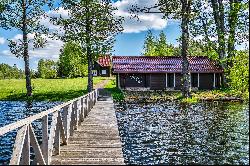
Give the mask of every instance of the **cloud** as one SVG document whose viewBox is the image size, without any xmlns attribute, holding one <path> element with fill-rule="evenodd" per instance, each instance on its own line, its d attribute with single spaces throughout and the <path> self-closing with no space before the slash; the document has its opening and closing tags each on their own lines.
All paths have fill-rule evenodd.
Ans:
<svg viewBox="0 0 250 166">
<path fill-rule="evenodd" d="M 5 39 L 2 37 L 0 37 L 0 45 L 4 44 L 5 43 Z"/>
<path fill-rule="evenodd" d="M 121 0 L 123 1 L 118 1 L 114 3 L 114 6 L 118 9 L 115 13 L 116 16 L 120 16 L 124 17 L 125 20 L 123 25 L 124 27 L 124 33 L 137 33 L 148 30 L 149 29 L 161 30 L 165 28 L 167 25 L 167 21 L 166 19 L 162 19 L 163 15 L 164 14 L 156 13 L 139 13 L 138 16 L 140 21 L 137 21 L 137 19 L 131 19 L 131 15 L 129 11 L 129 8 L 130 10 L 131 6 L 137 4 L 139 8 L 140 7 L 142 8 L 146 6 L 150 7 L 156 4 L 157 0 L 149 0 L 151 1 L 145 0 Z"/>
<path fill-rule="evenodd" d="M 32 44 L 29 44 L 29 52 L 30 58 L 39 58 L 52 59 L 56 60 L 59 58 L 60 50 L 64 44 L 65 43 L 59 40 L 54 40 L 44 35 L 43 37 L 47 40 L 47 42 L 44 48 L 40 48 L 36 49 L 33 48 Z M 3 50 L 1 53 L 6 56 L 15 56 L 8 50 Z M 16 34 L 18 35 L 14 36 L 12 40 L 16 40 L 22 39 L 22 35 L 20 34 Z M 30 40 L 34 39 L 34 34 L 28 34 L 28 39 Z"/>
<path fill-rule="evenodd" d="M 138 14 L 140 21 L 136 19 L 132 19 L 129 10 L 133 4 L 138 4 L 139 7 L 149 6 L 153 6 L 159 0 L 153 0 L 147 1 L 149 0 L 121 0 L 123 1 L 118 1 L 113 3 L 114 7 L 118 9 L 115 13 L 115 16 L 119 17 L 120 16 L 124 17 L 125 20 L 123 25 L 124 27 L 124 33 L 138 33 L 143 31 L 147 31 L 149 29 L 161 30 L 165 28 L 167 25 L 167 21 L 166 19 L 162 19 L 163 15 L 164 14 L 148 14 L 142 13 Z M 58 10 L 49 11 L 48 10 L 47 15 L 51 17 L 58 17 L 60 16 L 64 18 L 68 18 L 69 16 L 69 12 L 61 7 L 59 7 Z M 40 23 L 44 25 L 52 30 L 59 30 L 60 26 L 53 25 L 50 21 L 49 18 L 44 18 L 40 20 Z"/>
<path fill-rule="evenodd" d="M 47 13 L 47 17 L 43 18 L 42 17 L 39 21 L 41 25 L 43 25 L 51 30 L 52 31 L 61 29 L 60 28 L 60 26 L 52 24 L 50 21 L 50 17 L 55 17 L 53 18 L 58 17 L 67 18 L 69 17 L 69 13 L 68 10 L 66 10 L 61 7 L 60 7 L 56 10 L 48 11 Z"/>
<path fill-rule="evenodd" d="M 163 15 L 164 14 L 157 13 L 153 14 L 145 13 L 139 13 L 138 16 L 140 20 L 139 22 L 136 18 L 132 19 L 129 10 L 133 4 L 138 4 L 138 6 L 142 8 L 146 6 L 150 7 L 156 4 L 158 0 L 123 0 L 112 3 L 118 10 L 115 12 L 115 16 L 119 17 L 120 16 L 124 17 L 124 23 L 123 25 L 124 29 L 123 33 L 138 33 L 143 31 L 147 31 L 149 29 L 161 30 L 165 28 L 167 25 L 167 21 L 166 19 L 162 19 Z M 61 7 L 60 7 L 56 10 L 49 11 L 48 10 L 47 15 L 51 17 L 58 17 L 60 16 L 64 18 L 68 18 L 69 16 L 69 12 Z M 39 20 L 41 24 L 46 26 L 47 27 L 51 30 L 59 30 L 60 26 L 53 25 L 50 21 L 49 18 L 44 18 Z"/>
<path fill-rule="evenodd" d="M 54 40 L 45 35 L 43 36 L 47 41 L 47 42 L 44 48 L 33 49 L 33 45 L 31 44 L 29 44 L 29 52 L 30 58 L 41 58 L 52 59 L 56 60 L 59 58 L 60 50 L 64 44 L 65 43 L 60 40 Z M 42 26 L 43 25 L 51 30 L 49 31 L 55 31 L 60 29 L 60 26 L 54 25 L 50 22 L 50 18 L 49 17 L 53 16 L 54 17 L 58 17 L 60 16 L 64 18 L 68 17 L 68 11 L 63 9 L 62 7 L 59 7 L 58 10 L 48 11 L 47 14 L 48 17 L 40 17 L 42 18 L 38 20 Z M 6 56 L 14 57 L 14 55 L 8 50 L 3 50 L 0 54 Z M 22 39 L 22 34 L 17 34 L 11 39 L 17 41 L 23 40 Z M 28 39 L 30 40 L 34 39 L 35 34 L 28 34 Z M 2 38 L 0 38 L 0 44 L 2 44 L 4 43 L 4 39 Z"/>
</svg>

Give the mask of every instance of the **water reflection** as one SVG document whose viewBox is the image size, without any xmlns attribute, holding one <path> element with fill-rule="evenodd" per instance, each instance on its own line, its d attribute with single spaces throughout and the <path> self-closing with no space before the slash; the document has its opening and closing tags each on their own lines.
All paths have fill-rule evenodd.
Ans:
<svg viewBox="0 0 250 166">
<path fill-rule="evenodd" d="M 4 101 L 0 101 L 0 127 L 2 127 L 8 124 L 10 124 L 19 120 L 41 112 L 53 107 L 56 105 L 60 104 L 62 102 L 24 102 Z M 0 136 L 0 165 L 4 165 L 8 164 L 9 161 L 11 156 L 16 134 L 16 130 L 12 132 L 10 132 L 2 136 Z M 32 124 L 35 130 L 35 134 L 38 136 L 39 143 L 41 143 L 41 124 L 41 120 L 38 120 L 33 123 Z"/>
<path fill-rule="evenodd" d="M 134 104 L 127 104 L 125 109 L 117 108 L 117 114 L 119 129 L 123 145 L 123 150 L 126 164 L 249 164 L 249 156 L 248 152 L 249 148 L 249 111 L 248 104 L 212 103 L 201 103 L 193 105 L 186 105 L 168 102 L 168 103 Z"/>
</svg>

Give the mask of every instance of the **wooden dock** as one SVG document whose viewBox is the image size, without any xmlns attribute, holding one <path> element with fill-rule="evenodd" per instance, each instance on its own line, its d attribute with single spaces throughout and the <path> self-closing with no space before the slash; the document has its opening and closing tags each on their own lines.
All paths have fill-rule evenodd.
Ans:
<svg viewBox="0 0 250 166">
<path fill-rule="evenodd" d="M 106 101 L 97 101 L 95 105 L 81 124 L 71 137 L 69 137 L 68 145 L 61 146 L 60 155 L 52 156 L 51 165 L 74 165 L 78 164 L 85 165 L 95 164 L 108 165 L 124 165 L 124 161 L 123 156 L 121 143 L 118 130 L 117 121 L 115 113 L 114 106 L 113 102 L 111 98 L 107 98 Z"/>
<path fill-rule="evenodd" d="M 10 165 L 53 165 L 51 164 L 62 165 L 88 165 L 92 164 L 97 165 L 124 165 L 124 162 L 121 143 L 118 130 L 117 121 L 115 113 L 113 101 L 108 93 L 102 89 L 97 89 L 87 94 L 42 112 L 31 116 L 0 128 L 0 137 L 16 129 L 17 133 L 10 162 Z M 42 143 L 38 144 L 38 138 L 31 123 L 40 119 L 42 134 Z M 48 121 L 50 114 L 52 117 L 50 126 Z M 32 151 L 34 157 L 31 158 Z M 30 150 L 32 146 L 33 151 Z"/>
</svg>

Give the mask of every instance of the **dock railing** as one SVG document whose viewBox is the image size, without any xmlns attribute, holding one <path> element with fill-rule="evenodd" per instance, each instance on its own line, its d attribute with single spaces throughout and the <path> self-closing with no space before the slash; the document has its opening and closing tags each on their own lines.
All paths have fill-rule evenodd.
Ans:
<svg viewBox="0 0 250 166">
<path fill-rule="evenodd" d="M 77 130 L 78 127 L 96 103 L 98 95 L 98 88 L 88 94 L 72 100 L 37 114 L 0 128 L 0 136 L 1 136 L 14 130 L 17 129 L 17 133 L 10 162 L 10 165 L 31 165 L 31 156 L 30 147 L 32 147 L 35 156 L 33 160 L 32 164 L 46 165 L 50 165 L 52 155 L 60 155 L 60 145 L 67 145 L 69 137 L 73 135 L 74 130 Z M 42 120 L 42 143 L 43 144 L 39 145 L 37 138 L 31 123 L 37 120 Z M 49 128 L 48 119 L 49 115 L 52 115 L 52 120 Z"/>
</svg>

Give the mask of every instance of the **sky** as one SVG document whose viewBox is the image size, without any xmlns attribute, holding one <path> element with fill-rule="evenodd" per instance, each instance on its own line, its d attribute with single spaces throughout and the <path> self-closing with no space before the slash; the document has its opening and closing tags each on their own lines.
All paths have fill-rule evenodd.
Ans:
<svg viewBox="0 0 250 166">
<path fill-rule="evenodd" d="M 175 45 L 177 44 L 176 40 L 180 35 L 179 21 L 168 21 L 162 18 L 162 14 L 139 14 L 140 22 L 135 19 L 131 19 L 128 9 L 134 3 L 141 5 L 150 5 L 154 4 L 156 0 L 146 1 L 148 0 L 114 0 L 114 6 L 118 8 L 116 15 L 119 16 L 123 16 L 125 19 L 123 26 L 124 27 L 124 31 L 116 37 L 116 42 L 115 42 L 113 55 L 125 56 L 127 55 L 132 56 L 136 56 L 141 55 L 143 47 L 144 40 L 148 30 L 152 30 L 153 34 L 157 36 L 163 29 L 167 37 L 168 42 Z M 22 38 L 21 32 L 16 30 L 7 31 L 0 28 L 0 63 L 6 63 L 12 66 L 16 64 L 18 68 L 24 69 L 24 62 L 22 58 L 18 58 L 11 54 L 8 47 L 8 39 L 15 39 L 17 40 Z M 33 50 L 31 47 L 29 51 L 30 55 L 30 69 L 37 70 L 38 61 L 42 58 L 48 59 L 57 60 L 59 56 L 61 47 L 63 46 L 63 42 L 56 40 L 48 39 L 48 42 L 45 48 L 41 48 Z M 40 20 L 43 24 L 53 29 L 57 27 L 50 24 L 48 20 Z M 60 14 L 66 14 L 66 11 L 60 10 Z M 53 11 L 46 11 L 50 14 L 54 14 Z M 30 33 L 30 39 L 32 36 Z"/>
<path fill-rule="evenodd" d="M 132 19 L 128 9 L 135 3 L 139 6 L 152 6 L 158 0 L 114 0 L 114 6 L 118 8 L 115 14 L 117 16 L 123 16 L 125 20 L 123 25 L 124 29 L 123 33 L 119 34 L 116 38 L 113 55 L 122 56 L 136 56 L 141 55 L 143 48 L 143 44 L 148 30 L 151 30 L 156 37 L 161 32 L 159 31 L 164 31 L 166 35 L 168 43 L 172 43 L 176 46 L 179 43 L 175 40 L 181 36 L 180 22 L 175 20 L 170 20 L 162 19 L 162 14 L 157 13 L 155 14 L 148 14 L 142 13 L 138 15 L 140 21 L 135 20 L 137 19 Z M 8 47 L 8 43 L 7 39 L 13 39 L 17 40 L 22 38 L 21 32 L 16 30 L 8 31 L 0 29 L 0 63 L 6 63 L 12 66 L 16 64 L 18 68 L 24 69 L 24 62 L 22 58 L 18 58 L 11 54 Z M 42 58 L 47 59 L 58 60 L 60 52 L 60 50 L 63 46 L 63 42 L 58 40 L 54 40 L 47 38 L 48 42 L 45 48 L 34 49 L 30 48 L 29 50 L 30 58 L 30 69 L 37 70 L 38 61 Z M 50 23 L 48 19 L 41 19 L 41 23 L 52 29 L 56 29 L 59 28 Z M 67 15 L 66 11 L 60 8 L 57 14 L 53 11 L 47 11 L 48 15 L 60 14 L 63 16 Z M 29 38 L 32 39 L 35 35 L 29 34 Z"/>
</svg>

